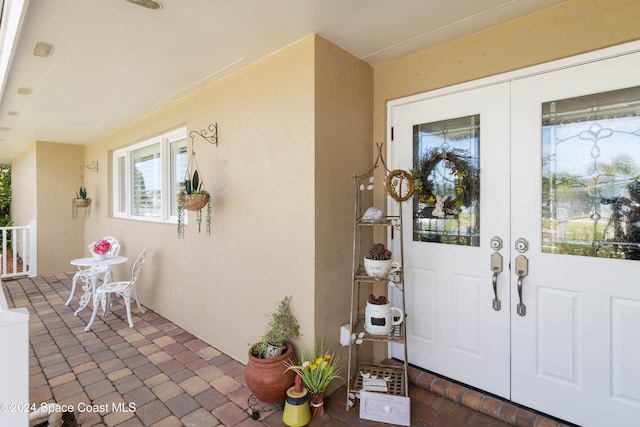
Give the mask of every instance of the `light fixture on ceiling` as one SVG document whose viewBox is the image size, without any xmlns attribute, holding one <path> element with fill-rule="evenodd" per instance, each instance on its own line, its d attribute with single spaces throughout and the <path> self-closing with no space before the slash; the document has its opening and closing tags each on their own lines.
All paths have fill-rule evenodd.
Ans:
<svg viewBox="0 0 640 427">
<path fill-rule="evenodd" d="M 154 10 L 161 9 L 162 5 L 158 2 L 154 0 L 125 0 L 127 1 L 134 4 L 150 9 Z"/>
<path fill-rule="evenodd" d="M 43 57 L 50 57 L 54 51 L 55 47 L 54 45 L 48 42 L 44 42 L 40 41 L 42 42 L 37 42 L 35 43 L 33 48 L 32 53 L 34 56 Z"/>
<path fill-rule="evenodd" d="M 18 116 L 20 113 L 17 111 L 9 111 L 7 114 L 10 116 Z"/>
<path fill-rule="evenodd" d="M 11 131 L 11 128 L 10 127 L 2 126 L 1 128 L 0 126 L 0 131 Z"/>
<path fill-rule="evenodd" d="M 30 95 L 33 91 L 33 89 L 29 87 L 21 87 L 17 89 L 17 93 L 21 95 Z"/>
</svg>

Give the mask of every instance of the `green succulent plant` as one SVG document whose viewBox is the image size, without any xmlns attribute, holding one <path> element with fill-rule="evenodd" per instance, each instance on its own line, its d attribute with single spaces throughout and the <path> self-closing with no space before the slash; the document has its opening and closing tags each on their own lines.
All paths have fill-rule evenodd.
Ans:
<svg viewBox="0 0 640 427">
<path fill-rule="evenodd" d="M 265 353 L 268 346 L 282 347 L 287 340 L 300 337 L 300 329 L 298 321 L 291 313 L 289 309 L 289 305 L 291 300 L 291 296 L 285 296 L 278 304 L 276 310 L 266 316 L 270 319 L 267 325 L 265 333 L 261 340 L 251 345 L 250 352 L 257 357 L 262 358 Z"/>
</svg>

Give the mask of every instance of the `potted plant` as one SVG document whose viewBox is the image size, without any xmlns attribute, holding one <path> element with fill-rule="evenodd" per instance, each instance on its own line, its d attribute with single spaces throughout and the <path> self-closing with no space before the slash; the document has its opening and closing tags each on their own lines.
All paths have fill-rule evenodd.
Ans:
<svg viewBox="0 0 640 427">
<path fill-rule="evenodd" d="M 211 215 L 211 198 L 209 193 L 202 188 L 202 183 L 196 168 L 191 176 L 187 172 L 187 176 L 184 182 L 184 189 L 179 192 L 177 198 L 178 212 L 177 210 L 178 224 L 178 238 L 184 238 L 184 220 L 185 210 L 197 212 L 197 218 L 198 232 L 201 232 L 202 214 L 202 209 L 206 206 L 206 232 L 210 235 Z"/>
<path fill-rule="evenodd" d="M 301 350 L 299 359 L 300 363 L 296 365 L 292 364 L 287 364 L 287 369 L 295 372 L 304 382 L 310 394 L 312 416 L 320 416 L 324 414 L 324 399 L 326 391 L 330 383 L 335 379 L 345 380 L 340 375 L 340 360 L 321 344 L 311 349 L 307 348 Z"/>
<path fill-rule="evenodd" d="M 278 304 L 276 310 L 268 315 L 269 319 L 265 333 L 259 341 L 251 345 L 248 353 L 249 359 L 245 371 L 245 380 L 248 387 L 259 400 L 265 403 L 278 403 L 284 401 L 287 389 L 293 384 L 295 376 L 294 371 L 287 371 L 286 364 L 295 364 L 295 356 L 292 345 L 287 340 L 299 337 L 299 324 L 296 318 L 290 313 L 289 306 L 292 297 L 285 297 Z M 276 347 L 280 351 L 275 351 L 271 349 Z"/>
<path fill-rule="evenodd" d="M 387 249 L 383 243 L 374 243 L 371 247 L 364 259 L 364 266 L 366 273 L 370 276 L 386 276 L 391 272 L 399 270 L 399 263 L 391 261 L 392 255 L 391 251 Z"/>
<path fill-rule="evenodd" d="M 111 243 L 107 240 L 101 239 L 93 242 L 88 246 L 90 252 L 95 259 L 100 260 L 104 260 L 111 247 Z"/>
<path fill-rule="evenodd" d="M 78 218 L 77 217 L 78 208 L 86 208 L 85 213 L 85 217 L 90 214 L 92 200 L 87 196 L 86 188 L 81 186 L 76 194 L 76 197 L 72 199 L 72 219 Z"/>
</svg>

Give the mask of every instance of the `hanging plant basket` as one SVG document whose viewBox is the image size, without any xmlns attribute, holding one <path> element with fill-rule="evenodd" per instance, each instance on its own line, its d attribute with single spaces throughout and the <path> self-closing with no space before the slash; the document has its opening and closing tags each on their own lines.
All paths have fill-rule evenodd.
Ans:
<svg viewBox="0 0 640 427">
<path fill-rule="evenodd" d="M 77 218 L 78 208 L 85 208 L 85 219 L 89 216 L 91 209 L 91 205 L 92 199 L 87 196 L 87 192 L 85 187 L 81 186 L 78 192 L 76 192 L 76 197 L 72 199 L 72 218 L 75 219 Z"/>
<path fill-rule="evenodd" d="M 192 211 L 198 211 L 206 206 L 210 198 L 209 193 L 205 192 L 195 194 L 184 194 L 183 197 L 182 206 L 185 210 Z"/>
<path fill-rule="evenodd" d="M 178 238 L 184 238 L 185 216 L 185 211 L 197 212 L 196 219 L 198 232 L 200 233 L 203 216 L 202 209 L 206 208 L 206 233 L 210 235 L 211 225 L 211 197 L 209 192 L 205 190 L 203 182 L 200 177 L 193 147 L 193 139 L 192 142 L 192 150 L 189 158 L 185 175 L 184 185 L 184 189 L 179 192 L 177 198 L 177 202 Z"/>
<path fill-rule="evenodd" d="M 74 199 L 74 203 L 76 207 L 85 208 L 91 205 L 92 200 L 90 199 Z"/>
</svg>

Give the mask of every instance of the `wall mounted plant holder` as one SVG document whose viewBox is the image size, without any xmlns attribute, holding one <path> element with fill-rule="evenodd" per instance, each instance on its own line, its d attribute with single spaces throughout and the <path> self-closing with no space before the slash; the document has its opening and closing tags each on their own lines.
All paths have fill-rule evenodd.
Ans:
<svg viewBox="0 0 640 427">
<path fill-rule="evenodd" d="M 208 130 L 214 134 L 209 135 L 205 129 L 200 132 L 192 131 L 189 134 L 191 141 L 191 150 L 189 153 L 188 163 L 183 183 L 184 187 L 178 194 L 177 198 L 178 238 L 184 238 L 184 229 L 185 211 L 195 211 L 197 214 L 196 219 L 199 234 L 201 232 L 202 218 L 202 209 L 206 208 L 206 233 L 210 236 L 211 222 L 211 196 L 204 186 L 204 182 L 200 174 L 194 147 L 194 138 L 198 135 L 210 143 L 217 145 L 217 123 L 209 125 Z"/>
<path fill-rule="evenodd" d="M 217 123 L 213 123 L 208 126 L 208 130 L 204 129 L 199 132 L 195 131 L 191 131 L 189 134 L 193 144 L 194 136 L 198 135 L 211 144 L 218 146 L 218 134 Z"/>
<path fill-rule="evenodd" d="M 84 165 L 81 166 L 81 169 L 86 168 L 86 169 L 97 173 L 98 171 L 98 161 L 96 160 L 97 161 L 92 161 L 91 163 Z"/>
</svg>

